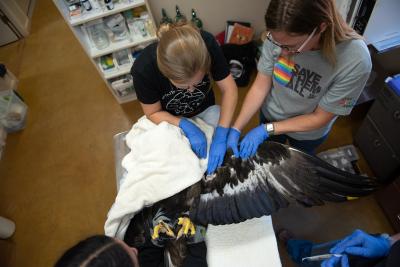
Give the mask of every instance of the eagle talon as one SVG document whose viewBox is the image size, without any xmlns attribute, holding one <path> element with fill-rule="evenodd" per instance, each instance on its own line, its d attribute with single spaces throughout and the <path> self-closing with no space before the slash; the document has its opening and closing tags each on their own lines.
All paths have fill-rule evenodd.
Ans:
<svg viewBox="0 0 400 267">
<path fill-rule="evenodd" d="M 154 240 L 159 238 L 159 234 L 162 233 L 170 237 L 175 238 L 175 235 L 171 228 L 168 224 L 161 220 L 160 220 L 156 226 L 154 226 L 153 231 L 153 233 L 151 237 Z"/>
<path fill-rule="evenodd" d="M 179 217 L 178 220 L 178 225 L 182 226 L 181 227 L 179 231 L 178 230 L 177 239 L 179 239 L 182 235 L 189 236 L 187 235 L 194 236 L 196 232 L 195 226 L 190 219 L 191 218 L 185 217 Z"/>
</svg>

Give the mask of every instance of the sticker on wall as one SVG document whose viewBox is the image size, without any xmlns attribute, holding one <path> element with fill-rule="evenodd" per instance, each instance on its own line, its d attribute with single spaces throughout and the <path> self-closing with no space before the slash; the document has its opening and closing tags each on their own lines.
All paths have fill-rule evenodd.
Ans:
<svg viewBox="0 0 400 267">
<path fill-rule="evenodd" d="M 294 73 L 294 62 L 285 57 L 280 56 L 274 66 L 273 75 L 274 79 L 280 84 L 284 86 L 286 86 L 290 81 Z"/>
</svg>

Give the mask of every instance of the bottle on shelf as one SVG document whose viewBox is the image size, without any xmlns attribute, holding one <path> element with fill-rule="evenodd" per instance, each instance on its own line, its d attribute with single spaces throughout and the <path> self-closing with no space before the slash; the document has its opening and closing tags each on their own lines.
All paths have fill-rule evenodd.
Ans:
<svg viewBox="0 0 400 267">
<path fill-rule="evenodd" d="M 87 11 L 88 11 L 92 10 L 92 6 L 89 0 L 80 0 L 81 4 L 85 9 Z"/>
<path fill-rule="evenodd" d="M 113 0 L 104 0 L 105 6 L 106 6 L 108 10 L 110 10 L 114 9 L 114 5 Z"/>
<path fill-rule="evenodd" d="M 160 21 L 160 24 L 172 24 L 173 21 L 172 20 L 167 14 L 164 8 L 162 8 L 161 11 L 162 17 Z"/>
<path fill-rule="evenodd" d="M 201 20 L 201 19 L 198 18 L 196 13 L 194 9 L 191 10 L 192 16 L 191 21 L 197 28 L 201 29 L 203 28 L 203 24 Z"/>
<path fill-rule="evenodd" d="M 187 20 L 185 15 L 182 14 L 179 9 L 178 5 L 176 5 L 176 12 L 175 23 L 179 24 L 184 23 L 186 23 Z"/>
</svg>

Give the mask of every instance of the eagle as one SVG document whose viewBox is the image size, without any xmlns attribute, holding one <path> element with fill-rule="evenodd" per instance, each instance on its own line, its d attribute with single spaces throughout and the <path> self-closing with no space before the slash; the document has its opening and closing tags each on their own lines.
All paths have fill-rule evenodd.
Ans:
<svg viewBox="0 0 400 267">
<path fill-rule="evenodd" d="M 186 244 L 200 242 L 208 224 L 219 225 L 238 223 L 254 218 L 272 214 L 282 208 L 287 207 L 291 204 L 299 204 L 306 207 L 322 205 L 326 202 L 341 202 L 368 195 L 375 191 L 379 186 L 375 178 L 353 174 L 336 168 L 317 157 L 303 152 L 290 146 L 266 140 L 258 149 L 255 155 L 247 159 L 238 158 L 228 149 L 222 165 L 211 175 L 206 175 L 198 182 L 180 192 L 149 207 L 144 208 L 132 218 L 126 231 L 124 239 L 128 244 L 139 248 L 150 244 L 164 248 L 168 251 L 174 266 L 180 266 L 185 256 Z"/>
</svg>

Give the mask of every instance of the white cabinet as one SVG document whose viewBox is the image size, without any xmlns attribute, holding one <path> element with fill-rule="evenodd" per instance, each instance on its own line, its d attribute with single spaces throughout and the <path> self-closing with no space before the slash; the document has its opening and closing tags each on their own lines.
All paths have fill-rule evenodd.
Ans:
<svg viewBox="0 0 400 267">
<path fill-rule="evenodd" d="M 134 90 L 132 77 L 130 74 L 130 69 L 136 57 L 146 45 L 157 40 L 156 35 L 155 23 L 147 0 L 114 0 L 112 3 L 112 10 L 106 7 L 104 0 L 89 0 L 91 9 L 88 11 L 81 5 L 79 0 L 53 0 L 58 9 L 89 57 L 108 87 L 119 103 L 124 103 L 136 99 L 136 94 Z"/>
<path fill-rule="evenodd" d="M 35 0 L 0 0 L 0 46 L 13 42 L 18 40 L 29 35 L 32 14 L 35 3 Z"/>
</svg>

